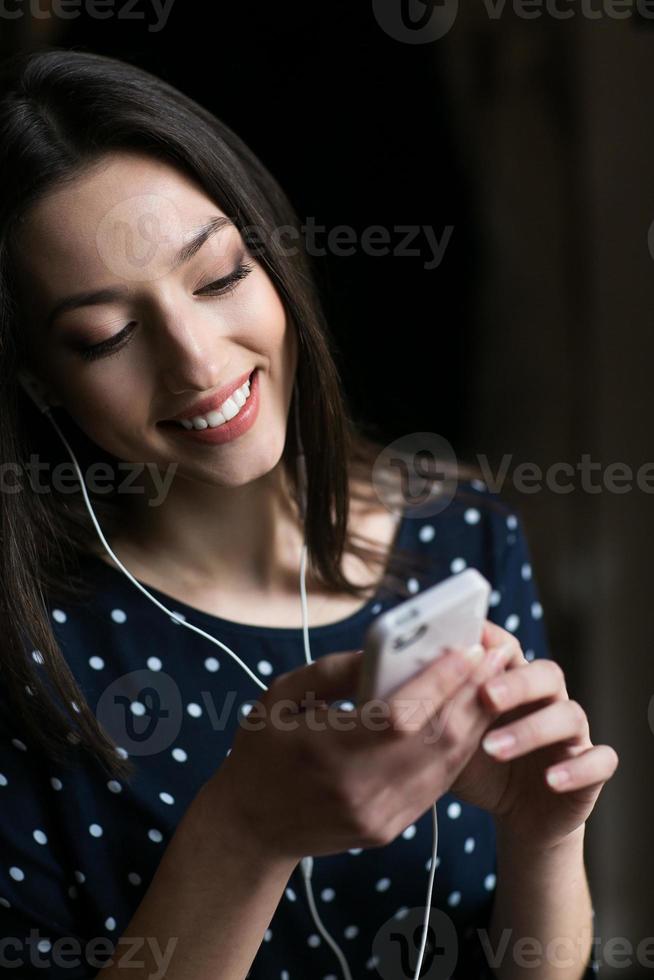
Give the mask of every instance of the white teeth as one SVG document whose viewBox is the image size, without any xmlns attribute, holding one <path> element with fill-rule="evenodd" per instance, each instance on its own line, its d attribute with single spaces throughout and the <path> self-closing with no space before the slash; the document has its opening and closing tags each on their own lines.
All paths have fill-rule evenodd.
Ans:
<svg viewBox="0 0 654 980">
<path fill-rule="evenodd" d="M 205 416 L 196 416 L 192 419 L 179 420 L 185 429 L 191 429 L 202 430 L 208 428 L 214 428 L 235 417 L 247 400 L 250 394 L 250 383 L 249 378 L 242 387 L 235 391 L 221 406 L 219 410 L 213 410 Z"/>
</svg>

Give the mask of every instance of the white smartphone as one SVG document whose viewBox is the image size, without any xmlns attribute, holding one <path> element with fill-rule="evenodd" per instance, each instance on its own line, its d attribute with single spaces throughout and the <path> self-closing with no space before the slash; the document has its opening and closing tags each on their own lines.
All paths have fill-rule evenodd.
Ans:
<svg viewBox="0 0 654 980">
<path fill-rule="evenodd" d="M 480 642 L 488 609 L 491 587 L 487 580 L 475 569 L 471 568 L 454 575 L 378 616 L 366 631 L 363 660 L 358 693 L 359 704 L 374 698 L 384 698 L 430 662 L 443 654 L 445 648 L 466 648 Z"/>
</svg>

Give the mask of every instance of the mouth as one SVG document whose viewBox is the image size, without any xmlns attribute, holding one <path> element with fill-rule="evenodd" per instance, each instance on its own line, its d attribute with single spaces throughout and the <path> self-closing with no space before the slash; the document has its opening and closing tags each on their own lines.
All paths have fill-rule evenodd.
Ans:
<svg viewBox="0 0 654 980">
<path fill-rule="evenodd" d="M 204 444 L 208 446 L 216 446 L 232 442 L 242 436 L 253 427 L 259 414 L 260 400 L 259 369 L 255 368 L 238 389 L 216 409 L 212 409 L 206 416 L 195 416 L 191 419 L 173 420 L 164 420 L 156 423 L 180 444 Z"/>
<path fill-rule="evenodd" d="M 243 384 L 231 392 L 229 397 L 210 410 L 182 419 L 161 420 L 156 424 L 162 427 L 177 429 L 201 431 L 208 429 L 216 429 L 240 418 L 252 398 L 252 388 L 255 376 L 259 370 L 255 367 Z"/>
</svg>

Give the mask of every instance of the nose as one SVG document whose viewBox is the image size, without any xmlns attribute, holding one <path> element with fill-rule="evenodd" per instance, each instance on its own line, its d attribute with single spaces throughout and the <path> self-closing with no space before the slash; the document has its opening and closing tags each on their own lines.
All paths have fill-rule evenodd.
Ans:
<svg viewBox="0 0 654 980">
<path fill-rule="evenodd" d="M 157 330 L 157 348 L 162 384 L 173 394 L 182 394 L 189 391 L 207 391 L 217 386 L 228 372 L 226 365 L 230 358 L 228 342 L 215 319 L 210 324 L 201 316 L 186 315 L 171 316 L 161 317 Z"/>
</svg>

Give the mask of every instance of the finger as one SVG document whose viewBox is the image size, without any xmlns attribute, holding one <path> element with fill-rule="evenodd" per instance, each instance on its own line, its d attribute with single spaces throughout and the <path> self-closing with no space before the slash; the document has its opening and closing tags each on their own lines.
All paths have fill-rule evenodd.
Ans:
<svg viewBox="0 0 654 980">
<path fill-rule="evenodd" d="M 523 666 L 527 662 L 518 639 L 515 635 L 493 623 L 487 620 L 484 625 L 482 632 L 481 642 L 489 651 L 498 646 L 508 645 L 511 650 L 511 655 L 506 665 L 506 669 L 511 669 L 512 667 Z"/>
<path fill-rule="evenodd" d="M 469 648 L 465 650 L 447 650 L 385 698 L 389 706 L 390 728 L 398 732 L 415 732 L 420 730 L 466 682 L 483 656 L 483 651 L 479 645 L 475 648 Z"/>
<path fill-rule="evenodd" d="M 553 660 L 546 659 L 527 663 L 522 667 L 492 678 L 484 682 L 480 688 L 480 696 L 489 707 L 496 711 L 505 712 L 519 705 L 550 697 L 566 698 L 567 694 L 564 674 L 560 666 Z"/>
<path fill-rule="evenodd" d="M 555 702 L 518 720 L 507 726 L 494 729 L 482 740 L 482 746 L 486 752 L 495 758 L 505 760 L 520 757 L 542 747 L 563 741 L 573 741 L 580 743 L 588 739 L 588 720 L 584 710 L 579 703 L 568 699 Z"/>
<path fill-rule="evenodd" d="M 549 768 L 545 772 L 545 779 L 549 786 L 557 792 L 566 792 L 603 783 L 612 777 L 619 764 L 619 758 L 615 750 L 610 745 L 599 745 L 591 748 L 562 765 L 558 764 Z"/>
</svg>

